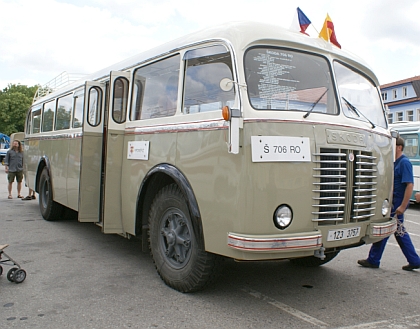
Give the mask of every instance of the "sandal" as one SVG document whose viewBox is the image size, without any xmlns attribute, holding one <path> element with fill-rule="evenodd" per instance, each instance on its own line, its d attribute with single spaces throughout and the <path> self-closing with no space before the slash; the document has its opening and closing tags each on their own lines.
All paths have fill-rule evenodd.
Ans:
<svg viewBox="0 0 420 329">
<path fill-rule="evenodd" d="M 35 200 L 36 198 L 36 196 L 34 195 L 32 195 L 31 199 Z"/>
<path fill-rule="evenodd" d="M 17 198 L 19 198 L 23 199 L 24 197 L 22 195 L 18 195 Z"/>
<path fill-rule="evenodd" d="M 21 199 L 23 200 L 32 200 L 32 197 L 31 196 L 27 196 L 24 198 Z"/>
<path fill-rule="evenodd" d="M 8 199 L 12 199 L 13 198 L 12 195 L 8 195 Z"/>
</svg>

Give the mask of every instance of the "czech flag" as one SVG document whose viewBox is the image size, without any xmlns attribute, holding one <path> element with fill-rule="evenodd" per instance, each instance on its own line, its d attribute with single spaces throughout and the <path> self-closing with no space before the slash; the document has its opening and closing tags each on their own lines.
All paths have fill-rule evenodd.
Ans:
<svg viewBox="0 0 420 329">
<path fill-rule="evenodd" d="M 330 42 L 336 46 L 341 49 L 341 45 L 338 42 L 335 34 L 334 25 L 331 19 L 327 13 L 327 15 L 323 27 L 320 33 L 319 32 L 319 37 L 324 39 L 325 40 Z"/>
<path fill-rule="evenodd" d="M 306 33 L 306 30 L 311 23 L 311 22 L 307 17 L 301 10 L 299 7 L 297 9 L 298 17 L 300 28 L 301 29 L 300 32 L 309 36 L 310 35 Z"/>
</svg>

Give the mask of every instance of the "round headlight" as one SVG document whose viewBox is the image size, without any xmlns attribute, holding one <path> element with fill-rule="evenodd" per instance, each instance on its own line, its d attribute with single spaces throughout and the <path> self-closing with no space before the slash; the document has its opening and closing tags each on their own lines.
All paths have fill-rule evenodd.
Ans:
<svg viewBox="0 0 420 329">
<path fill-rule="evenodd" d="M 293 215 L 292 211 L 290 207 L 286 205 L 280 205 L 276 210 L 274 214 L 274 223 L 276 227 L 280 229 L 284 229 L 290 225 L 292 221 L 293 217 Z"/>
<path fill-rule="evenodd" d="M 388 212 L 390 208 L 389 200 L 387 199 L 386 198 L 383 202 L 382 207 L 382 215 L 385 216 Z"/>
</svg>

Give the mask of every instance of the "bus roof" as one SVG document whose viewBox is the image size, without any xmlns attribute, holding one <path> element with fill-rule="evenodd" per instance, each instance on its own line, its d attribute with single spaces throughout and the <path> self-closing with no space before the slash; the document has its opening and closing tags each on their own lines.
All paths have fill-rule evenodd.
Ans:
<svg viewBox="0 0 420 329">
<path fill-rule="evenodd" d="M 180 49 L 202 43 L 208 41 L 216 41 L 225 40 L 233 44 L 236 49 L 244 49 L 253 44 L 263 44 L 273 40 L 280 40 L 284 46 L 289 46 L 325 54 L 332 54 L 335 58 L 339 58 L 345 60 L 366 73 L 374 79 L 375 83 L 379 84 L 375 75 L 368 65 L 360 58 L 352 53 L 338 48 L 322 39 L 317 37 L 313 38 L 303 34 L 298 31 L 292 31 L 273 24 L 244 21 L 227 23 L 198 31 L 176 39 L 136 55 L 91 74 L 86 76 L 82 79 L 56 91 L 55 90 L 43 98 L 51 98 L 68 90 L 72 90 L 84 85 L 84 81 L 92 81 L 105 79 L 113 70 L 124 71 L 129 69 L 142 63 L 174 52 Z M 33 102 L 36 103 L 38 99 Z"/>
<path fill-rule="evenodd" d="M 399 132 L 418 132 L 420 129 L 420 121 L 399 121 L 401 122 L 397 122 L 390 124 L 389 123 L 389 128 L 395 130 L 396 130 Z"/>
</svg>

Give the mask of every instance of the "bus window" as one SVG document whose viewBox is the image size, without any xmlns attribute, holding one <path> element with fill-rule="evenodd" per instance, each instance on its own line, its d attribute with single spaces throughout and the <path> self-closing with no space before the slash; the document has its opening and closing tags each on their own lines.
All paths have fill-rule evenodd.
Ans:
<svg viewBox="0 0 420 329">
<path fill-rule="evenodd" d="M 135 71 L 134 78 L 134 86 L 133 99 L 130 119 L 135 120 L 169 116 L 173 116 L 176 112 L 178 89 L 179 66 L 180 66 L 179 54 L 149 65 L 140 68 Z"/>
<path fill-rule="evenodd" d="M 55 100 L 54 100 L 44 104 L 42 119 L 42 132 L 48 132 L 53 130 L 53 127 L 55 115 L 55 107 L 56 103 Z"/>
<path fill-rule="evenodd" d="M 404 152 L 405 155 L 410 158 L 414 158 L 418 157 L 419 153 L 419 146 L 418 135 L 416 134 L 409 134 L 405 135 L 406 134 L 400 136 L 403 137 L 405 141 Z"/>
<path fill-rule="evenodd" d="M 41 107 L 38 107 L 33 110 L 31 115 L 32 125 L 32 133 L 40 133 L 41 125 Z"/>
<path fill-rule="evenodd" d="M 120 78 L 115 79 L 114 83 L 113 100 L 112 117 L 115 122 L 120 123 L 125 122 L 126 118 L 127 105 L 128 95 L 128 86 L 129 84 L 127 78 L 118 77 Z"/>
<path fill-rule="evenodd" d="M 72 108 L 73 98 L 72 94 L 70 94 L 63 97 L 58 98 L 57 103 L 57 109 L 56 118 L 55 129 L 58 130 L 66 129 L 70 128 L 70 124 Z"/>
<path fill-rule="evenodd" d="M 233 80 L 232 65 L 231 55 L 223 45 L 203 48 L 190 51 L 185 54 L 186 67 L 185 80 L 184 99 L 183 110 L 185 114 L 201 112 L 205 112 L 219 110 L 226 105 L 232 106 L 234 101 L 234 90 L 224 91 L 220 88 L 220 82 L 223 78 L 227 78 Z"/>
<path fill-rule="evenodd" d="M 92 126 L 96 126 L 100 123 L 101 117 L 102 93 L 101 89 L 96 87 L 92 87 L 89 91 L 88 102 L 88 113 L 87 122 Z"/>
<path fill-rule="evenodd" d="M 83 116 L 84 96 L 84 91 L 79 91 L 74 93 L 74 103 L 73 124 L 73 128 L 77 128 L 82 127 L 83 123 Z"/>
<path fill-rule="evenodd" d="M 245 56 L 245 70 L 249 100 L 253 108 L 257 110 L 292 111 L 314 112 L 332 114 L 338 113 L 334 95 L 334 89 L 331 78 L 331 71 L 326 59 L 320 56 L 318 56 L 282 48 L 270 48 L 253 48 L 248 51 Z"/>
<path fill-rule="evenodd" d="M 346 116 L 350 118 L 365 121 L 369 121 L 375 125 L 386 128 L 387 124 L 384 110 L 382 105 L 381 96 L 378 89 L 371 80 L 366 77 L 355 70 L 346 66 L 338 61 L 334 61 L 334 68 L 343 111 Z M 381 109 L 375 111 L 371 109 Z"/>
<path fill-rule="evenodd" d="M 32 130 L 32 112 L 29 112 L 29 113 L 26 118 L 26 126 L 25 130 L 27 134 L 30 134 Z"/>
</svg>

